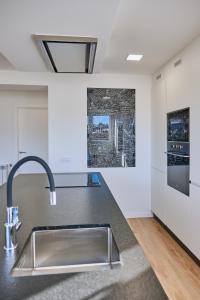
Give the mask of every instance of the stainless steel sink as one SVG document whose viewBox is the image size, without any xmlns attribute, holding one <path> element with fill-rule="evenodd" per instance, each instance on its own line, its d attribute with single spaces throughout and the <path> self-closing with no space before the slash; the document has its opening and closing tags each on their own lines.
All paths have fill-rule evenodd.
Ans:
<svg viewBox="0 0 200 300">
<path fill-rule="evenodd" d="M 11 271 L 12 276 L 28 276 L 48 274 L 79 272 L 94 270 L 104 270 L 113 268 L 120 264 L 120 258 L 119 251 L 114 238 L 109 224 L 103 224 L 99 225 L 75 225 L 67 226 L 45 227 L 39 227 L 33 228 L 31 233 L 19 257 L 13 267 Z"/>
</svg>

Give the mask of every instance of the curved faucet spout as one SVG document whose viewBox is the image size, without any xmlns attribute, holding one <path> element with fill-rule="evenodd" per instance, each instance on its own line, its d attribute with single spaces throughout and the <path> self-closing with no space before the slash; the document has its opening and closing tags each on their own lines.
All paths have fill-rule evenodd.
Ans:
<svg viewBox="0 0 200 300">
<path fill-rule="evenodd" d="M 51 191 L 50 198 L 50 203 L 54 205 L 56 201 L 55 186 L 53 175 L 50 168 L 46 162 L 42 159 L 36 156 L 27 156 L 20 160 L 14 165 L 9 174 L 7 182 L 7 206 L 8 208 L 13 206 L 12 203 L 12 189 L 13 179 L 16 172 L 20 166 L 27 162 L 31 161 L 35 161 L 42 165 L 46 172 L 48 177 L 50 188 L 50 193 Z"/>
<path fill-rule="evenodd" d="M 4 249 L 7 251 L 13 250 L 17 247 L 17 243 L 16 232 L 20 227 L 21 226 L 21 222 L 19 220 L 19 212 L 18 207 L 13 207 L 12 190 L 13 179 L 16 172 L 20 166 L 29 161 L 35 161 L 42 165 L 46 172 L 48 177 L 50 188 L 50 204 L 52 205 L 56 205 L 56 196 L 54 179 L 51 170 L 46 162 L 42 159 L 36 156 L 28 156 L 18 161 L 13 167 L 8 177 L 7 184 L 7 220 L 5 224 L 4 223 L 5 229 L 5 244 Z"/>
</svg>

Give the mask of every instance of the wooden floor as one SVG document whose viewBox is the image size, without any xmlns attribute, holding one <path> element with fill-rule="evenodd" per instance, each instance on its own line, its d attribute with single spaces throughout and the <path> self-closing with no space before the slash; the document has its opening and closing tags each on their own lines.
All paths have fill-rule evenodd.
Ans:
<svg viewBox="0 0 200 300">
<path fill-rule="evenodd" d="M 182 248 L 156 220 L 152 218 L 139 218 L 137 219 L 128 219 L 128 222 L 138 241 L 142 247 L 144 252 L 152 266 L 153 269 L 167 295 L 170 300 L 200 300 L 200 268 Z"/>
</svg>

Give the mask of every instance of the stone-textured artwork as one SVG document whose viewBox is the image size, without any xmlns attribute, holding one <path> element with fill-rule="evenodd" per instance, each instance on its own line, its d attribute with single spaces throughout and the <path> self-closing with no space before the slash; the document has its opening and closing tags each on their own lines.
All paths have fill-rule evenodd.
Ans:
<svg viewBox="0 0 200 300">
<path fill-rule="evenodd" d="M 135 89 L 93 88 L 87 88 L 87 100 L 88 130 L 87 134 L 88 138 L 87 140 L 88 152 L 88 167 L 135 167 Z"/>
</svg>

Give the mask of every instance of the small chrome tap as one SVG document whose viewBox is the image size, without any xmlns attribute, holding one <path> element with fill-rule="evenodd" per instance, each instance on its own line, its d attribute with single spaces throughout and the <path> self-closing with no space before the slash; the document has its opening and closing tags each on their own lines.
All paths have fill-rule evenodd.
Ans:
<svg viewBox="0 0 200 300">
<path fill-rule="evenodd" d="M 19 211 L 18 207 L 7 207 L 7 223 L 4 224 L 5 228 L 5 244 L 4 249 L 7 250 L 11 250 L 16 248 L 17 246 L 16 232 L 17 232 L 21 225 L 21 223 L 19 220 Z"/>
<path fill-rule="evenodd" d="M 6 251 L 13 250 L 17 248 L 17 238 L 16 233 L 20 227 L 21 223 L 19 219 L 19 211 L 18 207 L 13 207 L 12 202 L 12 189 L 13 179 L 16 172 L 20 166 L 29 161 L 35 161 L 41 164 L 44 168 L 47 174 L 49 180 L 50 190 L 50 204 L 52 205 L 56 205 L 56 196 L 54 179 L 51 170 L 46 162 L 42 159 L 38 157 L 34 156 L 27 156 L 16 163 L 11 170 L 7 181 L 7 219 L 5 225 L 4 223 L 5 229 L 5 243 L 4 248 Z"/>
</svg>

